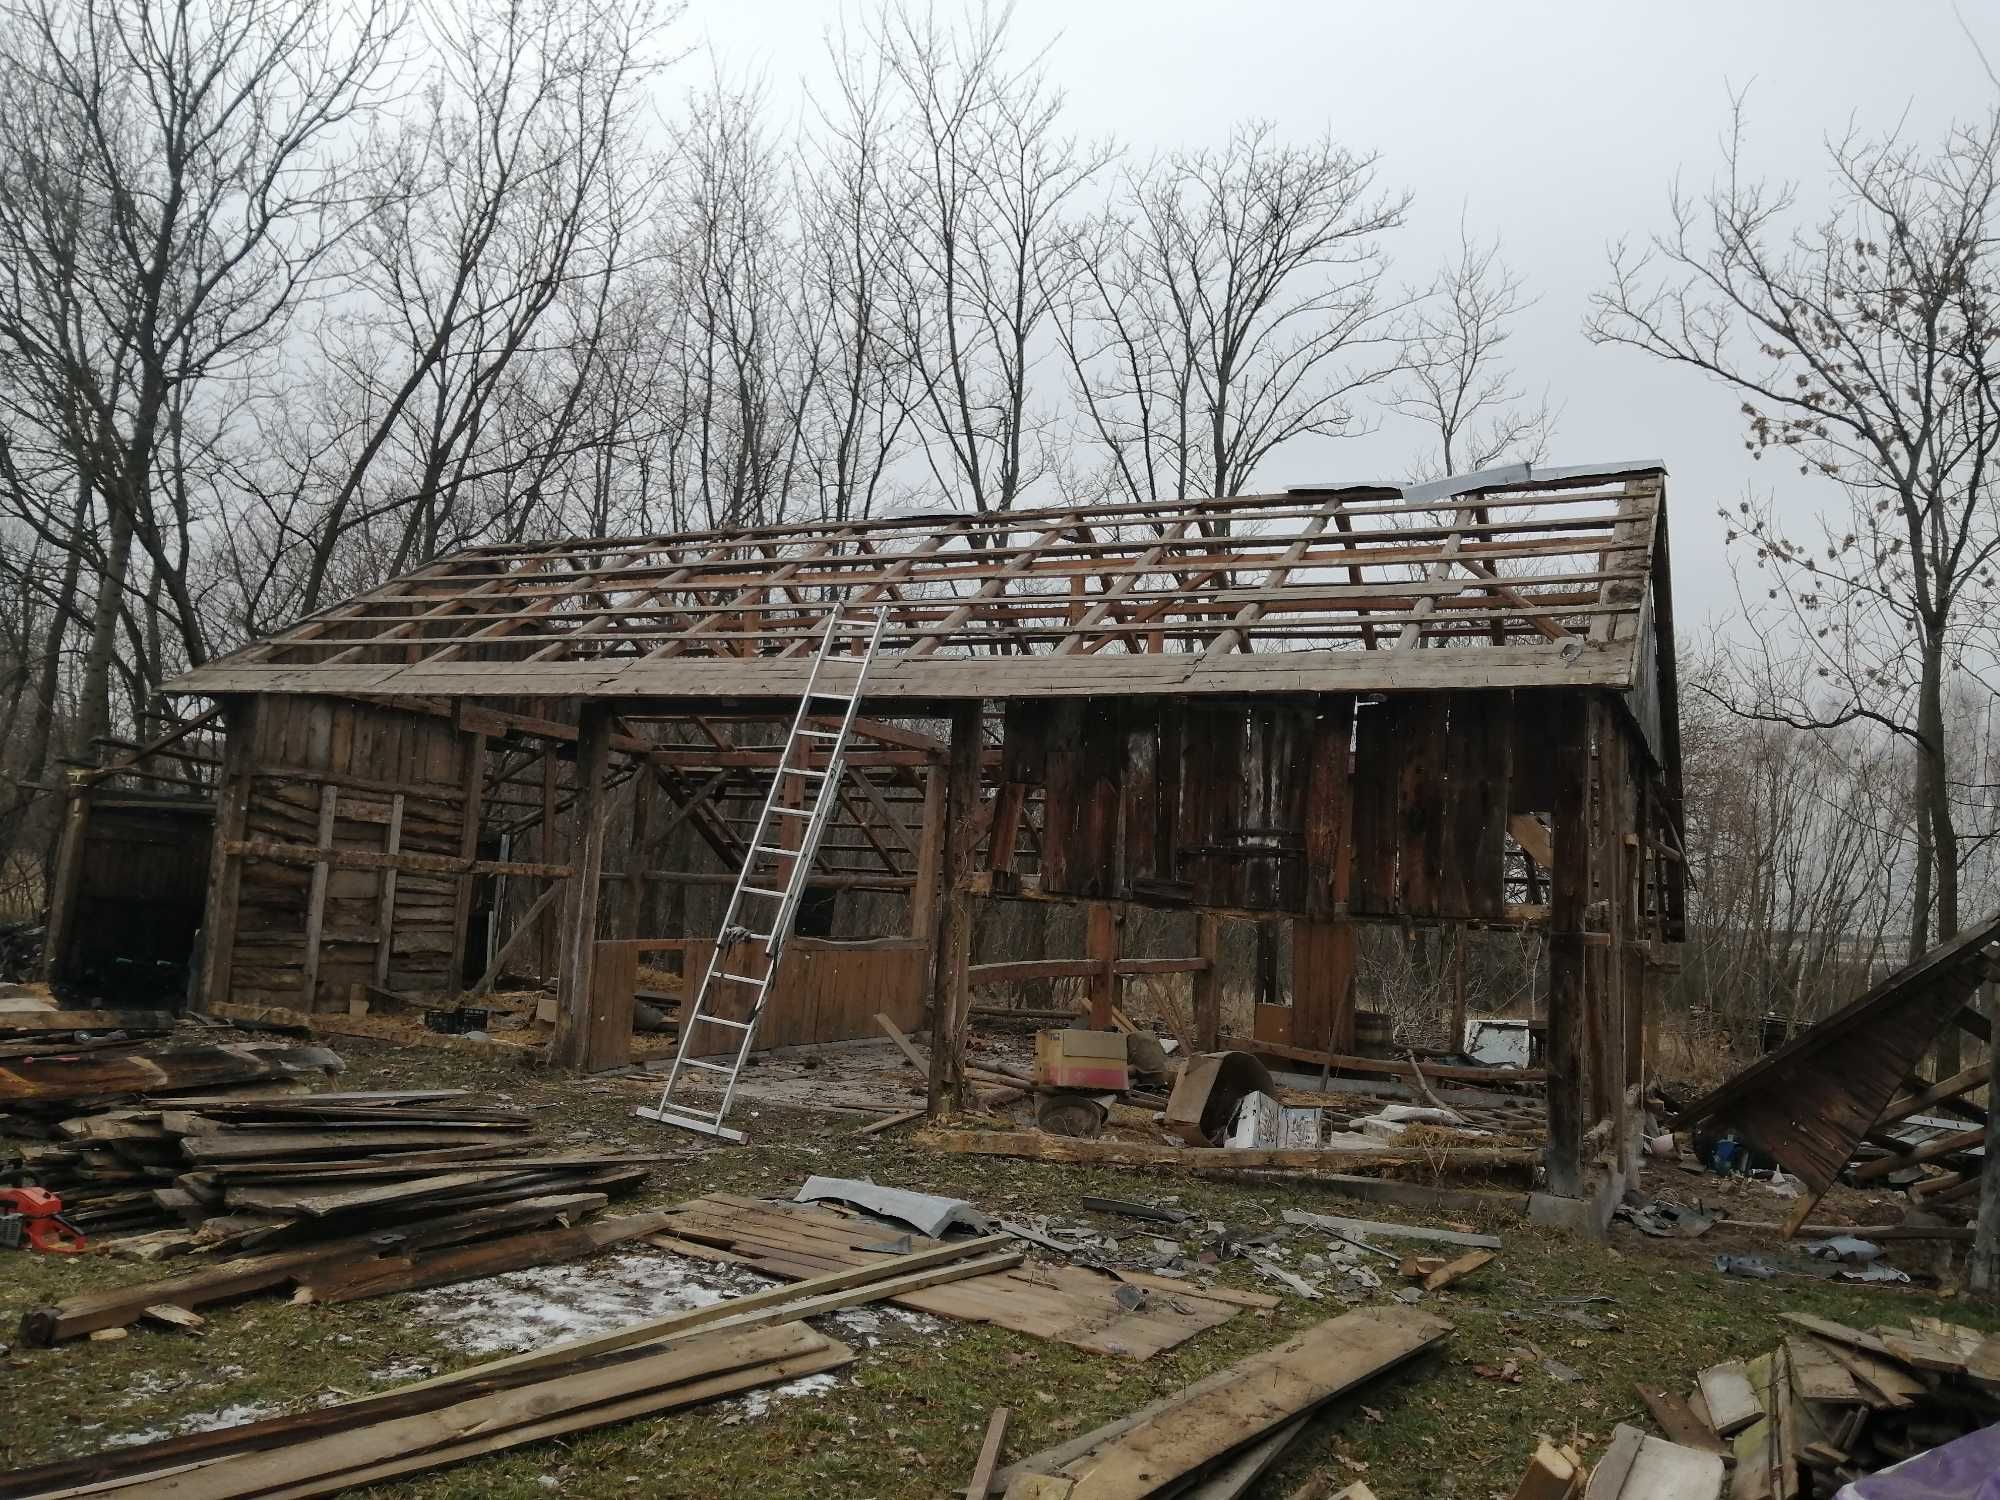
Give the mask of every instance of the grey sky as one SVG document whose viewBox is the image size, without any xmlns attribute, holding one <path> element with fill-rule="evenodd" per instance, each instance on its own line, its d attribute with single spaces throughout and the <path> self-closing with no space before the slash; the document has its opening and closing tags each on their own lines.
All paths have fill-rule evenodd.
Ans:
<svg viewBox="0 0 2000 1500">
<path fill-rule="evenodd" d="M 1416 194 L 1408 228 L 1389 241 L 1398 280 L 1423 281 L 1454 242 L 1461 210 L 1475 235 L 1497 234 L 1539 303 L 1522 317 L 1510 350 L 1525 383 L 1546 386 L 1561 415 L 1550 457 L 1559 464 L 1658 456 L 1669 464 L 1677 595 L 1683 629 L 1735 608 L 1715 507 L 1757 484 L 1805 512 L 1825 490 L 1745 451 L 1734 399 L 1695 375 L 1627 351 L 1592 348 L 1579 332 L 1588 293 L 1604 280 L 1606 243 L 1663 227 L 1669 180 L 1703 187 L 1717 168 L 1730 84 L 1750 86 L 1751 156 L 1772 175 L 1799 179 L 1805 204 L 1820 202 L 1827 133 L 1888 130 L 1901 117 L 1917 139 L 1935 139 L 1951 119 L 1983 112 L 1996 93 L 1947 4 L 1855 0 L 1638 6 L 1607 3 L 1285 3 L 1245 0 L 1230 6 L 1131 0 L 1020 0 L 1015 21 L 1023 44 L 1051 39 L 1050 73 L 1068 91 L 1071 126 L 1085 136 L 1112 134 L 1134 151 L 1218 141 L 1234 119 L 1262 115 L 1300 139 L 1330 127 L 1345 144 L 1382 153 L 1382 184 Z M 835 0 L 693 0 L 682 33 L 709 41 L 729 75 L 763 74 L 775 105 L 789 109 L 823 69 L 822 37 L 841 11 Z M 1408 421 L 1386 416 L 1372 436 L 1294 443 L 1265 467 L 1270 484 L 1404 472 L 1416 432 Z M 1964 15 L 2000 62 L 2000 6 L 1963 0 Z"/>
</svg>

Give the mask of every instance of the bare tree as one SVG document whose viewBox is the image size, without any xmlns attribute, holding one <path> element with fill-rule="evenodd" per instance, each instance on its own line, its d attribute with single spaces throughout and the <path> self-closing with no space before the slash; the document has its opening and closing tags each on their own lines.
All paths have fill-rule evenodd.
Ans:
<svg viewBox="0 0 2000 1500">
<path fill-rule="evenodd" d="M 373 164 L 371 209 L 343 267 L 343 300 L 328 307 L 315 333 L 310 382 L 282 393 L 268 420 L 268 472 L 255 487 L 265 513 L 257 553 L 241 566 L 252 591 L 280 614 L 317 608 L 337 590 L 404 568 L 477 538 L 511 511 L 512 481 L 524 472 L 522 451 L 495 445 L 494 415 L 545 348 L 583 335 L 550 327 L 568 291 L 625 265 L 654 181 L 634 143 L 643 85 L 659 63 L 650 51 L 658 25 L 647 0 L 595 0 L 577 5 L 477 0 L 460 10 L 434 13 L 428 37 L 436 61 L 402 126 Z M 562 446 L 576 435 L 561 427 L 541 440 Z M 287 564 L 293 549 L 304 551 L 303 568 Z"/>
<path fill-rule="evenodd" d="M 109 0 L 11 0 L 0 16 L 0 276 L 0 344 L 11 370 L 4 392 L 14 419 L 39 425 L 88 491 L 104 522 L 81 688 L 80 742 L 87 744 L 107 728 L 114 648 L 135 543 L 167 600 L 182 655 L 199 663 L 210 646 L 187 576 L 188 490 L 157 483 L 171 423 L 221 423 L 229 400 L 197 397 L 243 379 L 314 285 L 351 220 L 352 174 L 334 142 L 361 129 L 378 97 L 396 19 L 383 0 L 353 6 L 272 0 L 177 0 L 142 7 Z"/>
<path fill-rule="evenodd" d="M 1068 242 L 1074 289 L 1062 299 L 1058 328 L 1082 425 L 1107 455 L 1110 490 L 1134 501 L 1240 493 L 1274 449 L 1300 436 L 1349 433 L 1359 421 L 1352 398 L 1393 370 L 1393 305 L 1380 295 L 1385 262 L 1377 236 L 1401 224 L 1408 198 L 1375 190 L 1377 158 L 1352 152 L 1328 139 L 1303 148 L 1281 144 L 1269 123 L 1239 126 L 1221 150 L 1171 153 L 1124 177 L 1110 211 L 1082 227 Z"/>
<path fill-rule="evenodd" d="M 763 127 L 761 95 L 717 81 L 690 101 L 676 144 L 675 184 L 664 214 L 658 258 L 666 282 L 659 356 L 666 371 L 668 414 L 659 436 L 662 476 L 680 525 L 702 528 L 761 523 L 781 516 L 800 465 L 800 414 L 817 373 L 799 329 L 800 279 L 796 243 L 789 233 L 786 181 L 776 144 Z"/>
<path fill-rule="evenodd" d="M 1748 498 L 1727 518 L 1815 671 L 1790 701 L 1754 709 L 1804 727 L 1826 728 L 1865 718 L 1911 745 L 1920 843 L 1909 939 L 1911 954 L 1958 933 L 1960 853 L 1944 714 L 1952 676 L 1993 601 L 2000 518 L 1989 478 L 2000 422 L 1995 396 L 1996 159 L 2000 159 L 2000 113 L 1952 130 L 1938 147 L 1850 136 L 1829 146 L 1833 202 L 1815 224 L 1792 226 L 1797 194 L 1741 175 L 1742 111 L 1739 99 L 1720 183 L 1699 199 L 1675 189 L 1671 229 L 1642 252 L 1614 251 L 1611 284 L 1594 296 L 1587 330 L 1595 341 L 1631 346 L 1722 380 L 1741 396 L 1749 449 L 1792 461 L 1832 502 L 1817 507 Z"/>
<path fill-rule="evenodd" d="M 1007 511 L 1046 470 L 1048 417 L 1035 403 L 1034 376 L 1051 310 L 1068 272 L 1061 224 L 1065 208 L 1110 157 L 1109 146 L 1089 146 L 1059 132 L 1063 95 L 1048 82 L 1039 55 L 1017 64 L 1008 49 L 1011 7 L 977 13 L 958 29 L 943 28 L 931 14 L 903 6 L 881 13 L 873 39 L 901 93 L 899 165 L 911 207 L 901 218 L 905 355 L 919 375 L 927 458 L 938 484 L 961 505 L 982 513 Z"/>
<path fill-rule="evenodd" d="M 1506 360 L 1505 348 L 1517 316 L 1533 304 L 1521 279 L 1501 256 L 1498 238 L 1482 244 L 1472 239 L 1461 219 L 1458 252 L 1443 264 L 1427 293 L 1416 300 L 1405 334 L 1403 371 L 1383 403 L 1392 411 L 1419 423 L 1437 438 L 1435 457 L 1419 464 L 1419 479 L 1479 470 L 1504 461 L 1538 462 L 1544 456 L 1555 418 L 1545 396 L 1532 405 Z"/>
<path fill-rule="evenodd" d="M 805 164 L 795 189 L 799 213 L 802 336 L 810 341 L 817 374 L 801 414 L 804 457 L 819 515 L 840 520 L 871 515 L 912 439 L 919 392 L 918 372 L 899 335 L 911 322 L 904 300 L 910 281 L 900 273 L 902 249 L 912 233 L 913 181 L 896 169 L 898 115 L 894 79 L 882 54 L 851 45 L 843 35 L 829 42 L 835 80 L 830 99 L 815 102 L 818 130 L 800 143 Z"/>
</svg>

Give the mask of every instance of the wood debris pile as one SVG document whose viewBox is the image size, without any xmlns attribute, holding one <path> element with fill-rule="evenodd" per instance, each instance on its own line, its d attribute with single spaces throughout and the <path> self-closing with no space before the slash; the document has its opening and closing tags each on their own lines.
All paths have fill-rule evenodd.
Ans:
<svg viewBox="0 0 2000 1500">
<path fill-rule="evenodd" d="M 65 1217 L 99 1249 L 146 1259 L 256 1252 L 161 1284 L 89 1294 L 23 1316 L 22 1341 L 39 1345 L 152 1318 L 181 1325 L 197 1306 L 284 1285 L 299 1286 L 315 1300 L 349 1300 L 548 1263 L 659 1229 L 658 1215 L 585 1224 L 616 1195 L 639 1187 L 660 1157 L 618 1151 L 550 1149 L 525 1110 L 478 1100 L 460 1090 L 311 1094 L 301 1078 L 339 1070 L 340 1058 L 322 1048 L 248 1044 L 38 1057 L 0 1062 L 0 1171 L 59 1196 Z"/>
<path fill-rule="evenodd" d="M 1642 1386 L 1640 1394 L 1669 1438 L 1733 1462 L 1732 1500 L 1805 1500 L 1834 1495 L 1841 1486 L 2000 1421 L 2000 1338 L 1933 1318 L 1916 1317 L 1905 1327 L 1880 1326 L 1863 1331 L 1805 1313 L 1782 1314 L 1796 1330 L 1772 1351 L 1748 1361 L 1733 1361 L 1704 1370 L 1686 1401 Z"/>
</svg>

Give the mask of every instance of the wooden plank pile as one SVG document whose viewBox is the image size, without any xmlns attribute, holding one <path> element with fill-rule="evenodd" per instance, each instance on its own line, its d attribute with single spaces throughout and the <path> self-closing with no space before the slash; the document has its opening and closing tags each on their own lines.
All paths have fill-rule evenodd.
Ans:
<svg viewBox="0 0 2000 1500">
<path fill-rule="evenodd" d="M 1277 1304 L 1274 1298 L 1160 1279 L 1167 1292 L 1135 1275 L 1117 1278 L 1079 1265 L 1038 1263 L 1027 1269 L 1004 1268 L 942 1287 L 912 1289 L 893 1298 L 898 1306 L 932 1315 L 994 1325 L 1093 1351 L 1142 1361 L 1232 1318 L 1245 1306 L 1267 1309 Z M 807 1278 L 873 1263 L 905 1239 L 917 1249 L 937 1248 L 944 1242 L 913 1234 L 903 1237 L 872 1221 L 809 1206 L 768 1202 L 719 1193 L 680 1204 L 668 1214 L 667 1233 L 653 1238 L 654 1245 L 700 1260 L 744 1266 L 781 1278 Z"/>
<path fill-rule="evenodd" d="M 2000 1420 L 2000 1338 L 1932 1318 L 1914 1317 L 1908 1326 L 1857 1330 L 1810 1314 L 1785 1313 L 1794 1330 L 1774 1349 L 1749 1361 L 1730 1361 L 1703 1371 L 1686 1400 L 1643 1386 L 1639 1393 L 1662 1430 L 1675 1442 L 1734 1464 L 1730 1500 L 1810 1500 L 1835 1494 L 1841 1486 Z"/>
<path fill-rule="evenodd" d="M 641 1186 L 658 1157 L 618 1151 L 548 1149 L 524 1110 L 482 1102 L 459 1090 L 301 1094 L 163 1091 L 83 1114 L 43 1075 L 44 1091 L 0 1118 L 0 1127 L 51 1138 L 0 1142 L 11 1172 L 62 1197 L 65 1215 L 101 1248 L 151 1261 L 178 1256 L 257 1252 L 167 1282 L 86 1294 L 54 1307 L 31 1309 L 21 1322 L 24 1343 L 43 1345 L 141 1320 L 176 1321 L 163 1307 L 183 1311 L 289 1284 L 318 1301 L 350 1300 L 549 1263 L 660 1230 L 659 1214 L 586 1223 L 615 1196 Z M 339 1061 L 320 1049 L 205 1048 L 288 1069 L 302 1056 Z M 172 1053 L 147 1060 L 177 1084 L 188 1078 Z M 99 1239 L 122 1229 L 146 1232 Z"/>
<path fill-rule="evenodd" d="M 0 1494 L 25 1500 L 40 1497 L 146 1493 L 233 1500 L 256 1496 L 317 1496 L 382 1482 L 528 1443 L 673 1409 L 843 1366 L 855 1358 L 852 1349 L 809 1328 L 804 1319 L 884 1299 L 918 1286 L 939 1286 L 1020 1265 L 1024 1254 L 997 1235 L 888 1256 L 793 1285 L 774 1287 L 601 1334 L 572 1339 L 352 1401 L 0 1473 Z"/>
</svg>

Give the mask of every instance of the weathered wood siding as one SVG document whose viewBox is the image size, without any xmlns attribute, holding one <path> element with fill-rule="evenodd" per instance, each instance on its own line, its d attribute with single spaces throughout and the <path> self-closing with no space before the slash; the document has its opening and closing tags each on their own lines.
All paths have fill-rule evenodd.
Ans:
<svg viewBox="0 0 2000 1500">
<path fill-rule="evenodd" d="M 923 1027 L 929 960 L 927 944 L 903 939 L 849 942 L 794 937 L 788 942 L 778 978 L 757 1028 L 755 1047 L 764 1048 L 880 1037 L 875 1015 L 885 1013 L 906 1031 Z M 689 940 L 684 947 L 684 1008 L 690 1004 L 715 947 L 711 941 Z M 741 1020 L 748 1007 L 716 1004 L 716 1014 Z M 712 1038 L 725 1045 L 732 1034 L 715 1027 Z"/>
<path fill-rule="evenodd" d="M 1172 906 L 1206 906 L 1298 915 L 1500 919 L 1508 816 L 1549 811 L 1546 728 L 1562 693 L 1470 690 L 1357 699 L 1346 695 L 1237 704 L 1181 700 L 1009 702 L 1002 756 L 1004 777 L 1043 789 L 1042 890 L 1051 894 Z"/>
<path fill-rule="evenodd" d="M 262 699 L 251 723 L 244 838 L 320 846 L 324 796 L 333 789 L 331 848 L 387 851 L 400 800 L 399 852 L 457 856 L 462 849 L 465 740 L 445 718 L 355 702 L 273 695 Z M 352 984 L 376 982 L 387 870 L 326 868 L 245 857 L 239 881 L 228 999 L 312 1009 L 344 1008 Z M 402 993 L 446 989 L 458 882 L 452 876 L 396 872 L 387 935 L 386 987 Z M 309 995 L 305 986 L 315 878 L 323 882 L 319 956 Z"/>
</svg>

